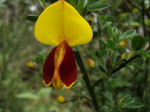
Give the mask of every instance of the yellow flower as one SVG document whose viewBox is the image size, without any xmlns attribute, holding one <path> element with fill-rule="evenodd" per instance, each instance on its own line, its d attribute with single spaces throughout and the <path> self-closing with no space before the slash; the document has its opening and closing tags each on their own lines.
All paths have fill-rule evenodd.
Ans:
<svg viewBox="0 0 150 112">
<path fill-rule="evenodd" d="M 88 57 L 87 62 L 89 66 L 89 67 L 94 68 L 95 67 L 94 62 L 94 60 L 90 58 L 89 59 Z"/>
<path fill-rule="evenodd" d="M 92 30 L 90 26 L 85 20 L 70 4 L 63 0 L 61 0 L 52 4 L 45 9 L 41 14 L 37 20 L 34 31 L 35 36 L 38 41 L 44 44 L 53 45 L 57 46 L 55 47 L 54 47 L 48 56 L 43 66 L 43 81 L 46 86 L 50 86 L 53 82 L 53 86 L 58 90 L 65 86 L 66 88 L 70 88 L 75 82 L 77 78 L 77 69 L 75 59 L 72 48 L 69 46 L 74 46 L 82 44 L 86 44 L 90 42 L 91 40 L 93 35 Z"/>
<path fill-rule="evenodd" d="M 123 40 L 118 44 L 122 47 L 126 46 L 126 42 L 127 41 Z"/>
<path fill-rule="evenodd" d="M 56 101 L 58 101 L 60 103 L 64 103 L 65 102 L 65 98 L 62 96 L 57 96 L 55 97 Z"/>
</svg>

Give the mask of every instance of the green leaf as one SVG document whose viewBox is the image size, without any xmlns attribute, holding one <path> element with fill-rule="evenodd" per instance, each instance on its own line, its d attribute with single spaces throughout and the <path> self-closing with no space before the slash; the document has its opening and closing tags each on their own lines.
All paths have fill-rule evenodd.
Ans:
<svg viewBox="0 0 150 112">
<path fill-rule="evenodd" d="M 25 18 L 28 20 L 33 22 L 37 22 L 36 21 L 38 18 L 38 16 L 36 15 L 30 15 Z"/>
<path fill-rule="evenodd" d="M 140 23 L 135 21 L 130 21 L 132 22 L 126 22 L 122 25 L 126 27 L 132 26 L 133 27 L 139 27 L 143 25 L 141 24 Z"/>
<path fill-rule="evenodd" d="M 40 91 L 36 94 L 39 96 L 47 96 L 51 94 L 49 93 L 53 90 L 50 88 L 44 88 L 40 89 Z"/>
<path fill-rule="evenodd" d="M 131 83 L 126 80 L 123 79 L 125 78 L 120 77 L 116 77 L 118 78 L 110 79 L 108 81 L 108 85 L 109 83 L 110 87 L 115 89 L 116 88 L 121 88 L 131 86 Z"/>
<path fill-rule="evenodd" d="M 94 1 L 90 0 L 90 2 L 88 2 L 87 9 L 89 11 L 100 11 L 107 8 L 111 6 L 110 4 L 106 3 L 104 3 L 100 0 Z"/>
<path fill-rule="evenodd" d="M 105 91 L 103 94 L 106 99 L 107 103 L 107 104 L 111 104 L 112 106 L 113 102 L 113 97 L 111 92 L 109 91 Z"/>
<path fill-rule="evenodd" d="M 107 40 L 107 45 L 108 47 L 113 49 L 116 45 L 115 41 L 111 40 Z"/>
<path fill-rule="evenodd" d="M 121 40 L 125 40 L 133 38 L 135 35 L 136 37 L 136 30 L 129 30 L 125 32 L 121 38 Z"/>
<path fill-rule="evenodd" d="M 127 96 L 125 96 L 122 100 L 121 104 L 120 105 L 121 108 L 132 109 L 140 108 L 144 106 L 143 103 L 139 102 L 137 99 L 133 98 L 129 95 Z"/>
<path fill-rule="evenodd" d="M 107 45 L 107 44 L 102 38 L 98 38 L 98 39 L 103 46 L 106 47 Z"/>
<path fill-rule="evenodd" d="M 68 0 L 68 3 L 72 5 L 72 6 L 76 8 L 76 2 L 78 1 L 74 0 Z"/>
<path fill-rule="evenodd" d="M 77 5 L 77 9 L 81 14 L 83 12 L 84 6 L 84 0 L 78 0 Z"/>
<path fill-rule="evenodd" d="M 142 36 L 135 36 L 132 40 L 132 46 L 133 50 L 137 51 L 140 50 L 145 47 L 146 43 L 146 41 L 144 37 Z"/>
<path fill-rule="evenodd" d="M 27 92 L 25 93 L 21 93 L 15 96 L 18 98 L 22 99 L 26 99 L 37 100 L 38 98 L 39 97 L 34 94 Z"/>
<path fill-rule="evenodd" d="M 114 42 L 118 43 L 119 41 L 119 39 L 122 35 L 120 31 L 117 27 L 112 27 L 112 37 Z"/>
<path fill-rule="evenodd" d="M 45 0 L 38 0 L 43 9 L 47 8 L 46 7 L 46 5 Z"/>
<path fill-rule="evenodd" d="M 150 58 L 150 50 L 148 51 L 143 51 L 141 52 L 142 56 L 143 57 Z"/>
</svg>

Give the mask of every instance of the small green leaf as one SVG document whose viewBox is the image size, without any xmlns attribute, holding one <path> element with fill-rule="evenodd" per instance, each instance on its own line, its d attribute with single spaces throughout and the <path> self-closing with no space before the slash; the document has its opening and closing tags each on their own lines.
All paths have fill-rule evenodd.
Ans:
<svg viewBox="0 0 150 112">
<path fill-rule="evenodd" d="M 112 34 L 113 42 L 114 40 L 117 44 L 119 41 L 119 39 L 122 35 L 120 31 L 117 27 L 112 27 Z"/>
<path fill-rule="evenodd" d="M 100 11 L 107 8 L 111 6 L 110 4 L 106 3 L 104 3 L 100 0 L 92 2 L 88 2 L 87 9 L 89 11 Z"/>
<path fill-rule="evenodd" d="M 81 14 L 83 12 L 84 6 L 84 0 L 79 0 L 77 3 L 77 9 Z"/>
<path fill-rule="evenodd" d="M 136 34 L 136 31 L 134 30 L 129 30 L 125 32 L 121 38 L 121 40 L 125 40 L 133 38 Z"/>
<path fill-rule="evenodd" d="M 43 9 L 47 8 L 46 7 L 46 5 L 45 0 L 38 0 Z"/>
<path fill-rule="evenodd" d="M 42 88 L 42 90 L 41 88 L 37 94 L 39 96 L 48 96 L 52 90 L 51 88 Z"/>
<path fill-rule="evenodd" d="M 106 99 L 107 103 L 112 105 L 114 101 L 113 102 L 113 97 L 111 92 L 109 91 L 105 91 L 103 94 Z"/>
<path fill-rule="evenodd" d="M 150 51 L 144 51 L 141 53 L 143 57 L 150 58 Z"/>
<path fill-rule="evenodd" d="M 38 17 L 37 15 L 29 15 L 31 16 L 27 16 L 26 19 L 33 22 L 37 22 L 35 21 L 39 18 Z"/>
<path fill-rule="evenodd" d="M 139 102 L 137 99 L 133 98 L 132 97 L 128 95 L 129 96 L 125 96 L 122 101 L 120 105 L 122 107 L 120 108 L 133 109 L 140 108 L 144 106 L 143 103 Z"/>
<path fill-rule="evenodd" d="M 113 49 L 115 47 L 116 43 L 115 41 L 111 40 L 107 40 L 107 43 L 108 47 Z"/>
<path fill-rule="evenodd" d="M 142 24 L 138 22 L 134 21 L 129 21 L 131 22 L 126 22 L 122 25 L 126 27 L 132 26 L 133 27 L 138 27 L 142 26 Z"/>
<path fill-rule="evenodd" d="M 34 94 L 27 92 L 25 93 L 21 93 L 15 96 L 18 98 L 22 99 L 26 99 L 37 100 L 38 98 L 39 97 Z"/>
<path fill-rule="evenodd" d="M 145 47 L 146 43 L 146 41 L 144 37 L 142 36 L 135 36 L 132 40 L 132 46 L 133 50 L 137 51 L 140 50 Z"/>
<path fill-rule="evenodd" d="M 69 3 L 74 7 L 76 8 L 76 2 L 78 1 L 74 0 L 68 0 L 68 4 Z"/>
</svg>

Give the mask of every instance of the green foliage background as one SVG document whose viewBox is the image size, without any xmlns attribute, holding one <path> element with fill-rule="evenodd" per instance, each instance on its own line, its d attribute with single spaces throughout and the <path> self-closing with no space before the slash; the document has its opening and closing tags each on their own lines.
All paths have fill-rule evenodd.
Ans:
<svg viewBox="0 0 150 112">
<path fill-rule="evenodd" d="M 79 51 L 82 58 L 92 86 L 96 95 L 96 99 L 98 103 L 98 110 L 94 110 L 94 106 L 83 79 L 82 78 L 84 74 L 80 72 L 80 68 L 78 68 L 79 71 L 77 83 L 69 90 L 65 89 L 58 91 L 54 90 L 53 87 L 44 87 L 41 79 L 42 73 L 42 66 L 46 58 L 52 47 L 38 43 L 35 39 L 33 34 L 34 24 L 38 16 L 42 11 L 45 8 L 56 0 L 0 0 L 0 112 L 91 112 L 95 111 L 102 112 L 150 112 L 150 73 L 149 60 L 150 54 L 149 50 L 150 26 L 150 0 L 72 0 L 66 0 L 77 9 L 80 13 L 91 25 L 93 29 L 93 40 L 87 45 L 78 46 Z M 60 103 L 56 101 L 55 96 L 61 95 L 65 97 L 66 101 L 65 103 Z M 87 63 L 87 58 L 92 58 L 95 63 L 95 68 L 90 68 Z M 29 60 L 34 63 L 34 67 L 28 67 L 25 63 Z M 127 42 L 126 46 L 122 47 L 118 44 L 123 40 Z M 125 55 L 125 60 L 120 59 L 123 52 Z M 132 54 L 132 57 L 128 57 L 128 54 Z M 75 53 L 77 48 L 73 48 Z"/>
</svg>

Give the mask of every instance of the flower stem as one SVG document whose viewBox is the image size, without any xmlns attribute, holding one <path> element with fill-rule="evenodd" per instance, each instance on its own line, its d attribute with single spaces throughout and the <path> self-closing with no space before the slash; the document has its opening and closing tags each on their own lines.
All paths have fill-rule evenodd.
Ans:
<svg viewBox="0 0 150 112">
<path fill-rule="evenodd" d="M 74 52 L 75 54 L 75 56 L 77 60 L 77 62 L 81 71 L 83 75 L 83 79 L 86 85 L 90 95 L 91 96 L 93 105 L 96 111 L 98 111 L 98 105 L 96 97 L 94 90 L 94 89 L 91 84 L 89 79 L 88 74 L 86 70 L 80 55 L 79 51 L 78 50 Z"/>
</svg>

